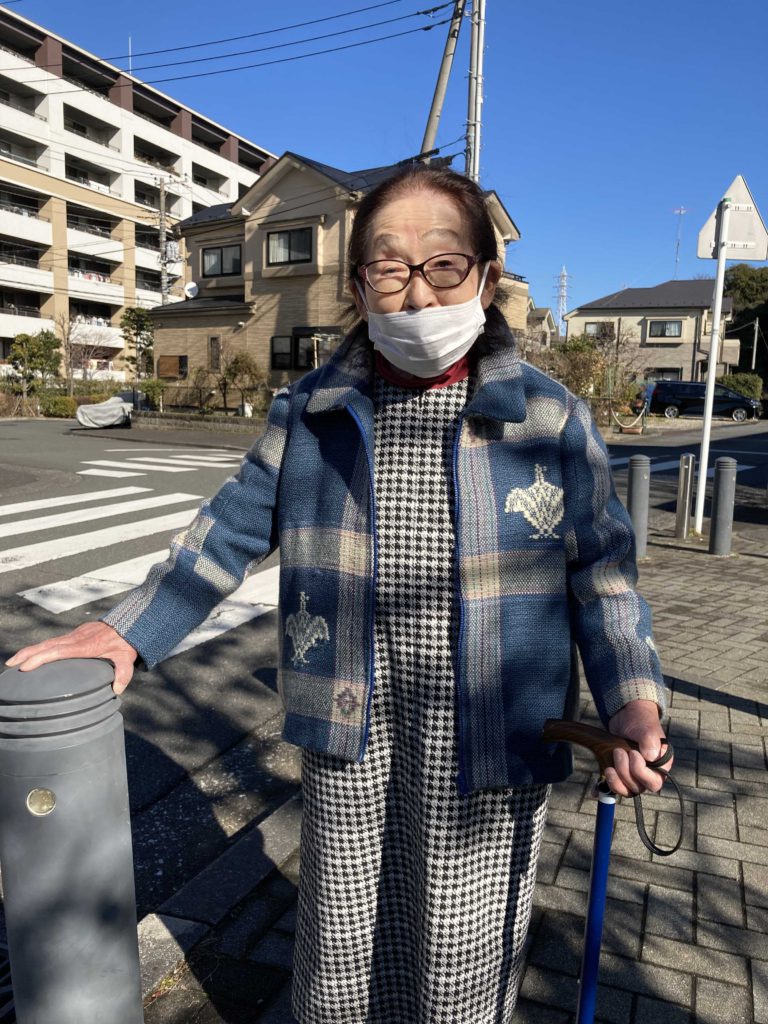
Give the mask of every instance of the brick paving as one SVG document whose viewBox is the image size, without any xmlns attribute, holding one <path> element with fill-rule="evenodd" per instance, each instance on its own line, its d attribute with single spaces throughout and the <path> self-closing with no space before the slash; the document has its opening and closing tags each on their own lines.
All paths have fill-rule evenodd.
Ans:
<svg viewBox="0 0 768 1024">
<path fill-rule="evenodd" d="M 655 479 L 653 487 L 648 557 L 640 563 L 640 589 L 654 609 L 655 634 L 672 695 L 668 729 L 676 750 L 675 774 L 687 801 L 683 845 L 670 859 L 650 854 L 637 838 L 632 805 L 618 803 L 596 1020 L 624 1024 L 768 1024 L 768 793 L 765 783 L 768 724 L 768 509 L 763 491 L 738 488 L 732 557 L 722 560 L 706 554 L 706 540 L 674 540 L 674 481 Z M 300 794 L 244 834 L 183 890 L 141 923 L 146 1024 L 296 1024 L 289 1006 L 299 862 Z M 576 770 L 569 780 L 555 787 L 539 867 L 533 919 L 515 1024 L 573 1024 L 595 809 L 591 793 L 594 777 L 589 759 L 576 750 Z M 661 845 L 672 842 L 677 826 L 676 801 L 667 794 L 643 798 L 648 831 Z M 585 699 L 582 717 L 594 721 L 594 707 Z"/>
</svg>

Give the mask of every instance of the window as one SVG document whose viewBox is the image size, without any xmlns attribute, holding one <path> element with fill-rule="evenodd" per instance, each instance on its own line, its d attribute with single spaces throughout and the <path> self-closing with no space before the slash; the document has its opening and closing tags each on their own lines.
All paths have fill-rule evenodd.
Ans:
<svg viewBox="0 0 768 1024">
<path fill-rule="evenodd" d="M 292 338 L 289 336 L 276 336 L 271 339 L 271 368 L 274 370 L 287 369 L 291 369 L 292 358 Z"/>
<path fill-rule="evenodd" d="M 156 370 L 158 379 L 186 379 L 188 374 L 188 355 L 164 355 L 158 357 Z"/>
<path fill-rule="evenodd" d="M 615 325 L 609 321 L 601 321 L 599 322 L 586 322 L 584 331 L 585 335 L 596 340 L 606 341 L 615 339 Z"/>
<path fill-rule="evenodd" d="M 598 336 L 599 322 L 586 322 L 584 332 L 587 336 L 594 337 Z"/>
<path fill-rule="evenodd" d="M 220 336 L 211 336 L 208 340 L 208 347 L 209 369 L 212 371 L 219 371 L 221 368 L 221 341 Z"/>
<path fill-rule="evenodd" d="M 646 370 L 646 379 L 650 382 L 654 381 L 675 380 L 680 380 L 682 372 L 679 368 L 650 368 Z"/>
<path fill-rule="evenodd" d="M 300 263 L 307 263 L 312 261 L 312 229 L 308 227 L 283 231 L 269 232 L 267 237 L 268 249 L 268 265 L 274 265 Z"/>
<path fill-rule="evenodd" d="M 682 320 L 651 320 L 649 326 L 649 336 L 653 338 L 679 338 L 682 334 Z"/>
<path fill-rule="evenodd" d="M 207 277 L 216 276 L 235 276 L 241 274 L 241 245 L 228 245 L 203 249 L 203 276 Z"/>
</svg>

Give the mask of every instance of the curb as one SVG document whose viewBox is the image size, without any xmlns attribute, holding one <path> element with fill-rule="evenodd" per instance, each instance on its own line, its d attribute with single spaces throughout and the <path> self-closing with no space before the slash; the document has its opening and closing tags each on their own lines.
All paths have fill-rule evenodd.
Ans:
<svg viewBox="0 0 768 1024">
<path fill-rule="evenodd" d="M 188 882 L 155 912 L 144 917 L 138 925 L 142 988 L 142 995 L 145 1000 L 156 991 L 164 979 L 176 971 L 194 948 L 210 935 L 214 928 L 261 884 L 275 869 L 279 869 L 297 850 L 300 842 L 302 795 L 300 790 L 257 825 L 249 830 Z"/>
</svg>

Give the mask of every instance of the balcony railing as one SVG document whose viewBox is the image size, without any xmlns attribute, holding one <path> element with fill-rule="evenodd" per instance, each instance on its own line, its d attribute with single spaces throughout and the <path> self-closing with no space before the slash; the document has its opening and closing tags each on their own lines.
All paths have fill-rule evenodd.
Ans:
<svg viewBox="0 0 768 1024">
<path fill-rule="evenodd" d="M 82 221 L 70 216 L 67 220 L 67 226 L 73 229 L 82 231 L 86 233 L 97 235 L 102 237 L 111 238 L 111 229 L 102 227 L 87 221 Z"/>
<path fill-rule="evenodd" d="M 0 314 L 5 313 L 9 313 L 15 315 L 40 318 L 41 313 L 39 308 L 22 305 L 6 304 L 0 302 Z"/>
<path fill-rule="evenodd" d="M 70 171 L 65 172 L 67 179 L 94 189 L 106 194 L 108 194 L 120 198 L 120 193 L 111 189 L 109 186 L 101 182 L 91 179 L 86 175 Z"/>
<path fill-rule="evenodd" d="M 134 152 L 134 158 L 143 163 L 153 167 L 164 171 L 168 173 L 175 173 L 175 168 L 173 164 L 163 163 L 161 160 L 139 152 Z"/>
<path fill-rule="evenodd" d="M 104 283 L 111 283 L 111 278 L 109 274 L 93 271 L 87 271 L 76 268 L 68 268 L 68 275 L 77 278 L 89 281 Z"/>
<path fill-rule="evenodd" d="M 37 268 L 39 269 L 39 261 L 18 255 L 14 253 L 0 251 L 0 264 L 13 264 L 30 267 Z"/>
<path fill-rule="evenodd" d="M 84 325 L 102 327 L 109 327 L 111 326 L 109 318 L 79 314 L 74 317 L 74 323 Z"/>
<path fill-rule="evenodd" d="M 0 199 L 0 210 L 4 210 L 19 215 L 44 221 L 48 221 L 48 219 L 40 214 L 39 210 L 35 210 L 31 208 L 17 205 L 17 204 Z"/>
<path fill-rule="evenodd" d="M 143 237 L 136 237 L 136 243 L 137 247 L 143 248 L 159 252 L 160 250 L 160 245 L 158 240 L 154 240 Z"/>
<path fill-rule="evenodd" d="M 96 135 L 92 135 L 81 131 L 72 125 L 65 122 L 64 125 L 65 130 L 76 135 L 80 138 L 109 149 L 115 152 L 121 152 L 120 147 L 114 145 L 110 142 L 103 139 Z"/>
<path fill-rule="evenodd" d="M 47 172 L 48 166 L 36 158 L 29 157 L 14 151 L 0 149 L 0 158 L 12 160 L 37 169 Z"/>
<path fill-rule="evenodd" d="M 1 103 L 9 107 L 45 122 L 49 119 L 43 115 L 39 114 L 35 111 L 30 109 L 22 104 L 14 103 L 12 99 L 0 94 L 0 103 Z"/>
<path fill-rule="evenodd" d="M 145 291 L 155 292 L 159 294 L 161 293 L 161 286 L 160 282 L 153 282 L 141 279 L 137 277 L 136 284 L 137 289 Z"/>
</svg>

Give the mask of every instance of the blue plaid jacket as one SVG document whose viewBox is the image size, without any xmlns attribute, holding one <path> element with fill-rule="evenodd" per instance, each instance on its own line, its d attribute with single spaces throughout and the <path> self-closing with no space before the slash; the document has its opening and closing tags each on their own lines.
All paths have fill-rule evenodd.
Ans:
<svg viewBox="0 0 768 1024">
<path fill-rule="evenodd" d="M 520 360 L 512 344 L 479 358 L 475 388 L 461 418 L 454 450 L 456 571 L 461 613 L 456 669 L 459 740 L 458 792 L 563 780 L 572 771 L 569 747 L 541 743 L 540 730 L 547 717 L 575 717 L 578 699 L 577 644 L 599 714 L 605 722 L 628 701 L 643 697 L 666 707 L 663 679 L 652 635 L 650 609 L 636 591 L 635 541 L 627 512 L 615 493 L 606 449 L 586 405 L 558 383 Z M 145 582 L 103 617 L 137 650 L 148 668 L 160 661 L 273 550 L 280 548 L 279 645 L 278 687 L 285 711 L 283 739 L 294 744 L 356 762 L 364 761 L 374 680 L 374 629 L 377 547 L 373 460 L 372 348 L 364 330 L 356 330 L 325 365 L 274 396 L 265 432 L 244 458 L 240 470 L 200 510 L 192 525 L 173 536 L 169 558 L 151 569 Z"/>
</svg>

